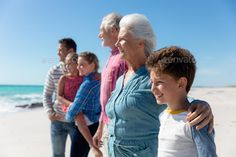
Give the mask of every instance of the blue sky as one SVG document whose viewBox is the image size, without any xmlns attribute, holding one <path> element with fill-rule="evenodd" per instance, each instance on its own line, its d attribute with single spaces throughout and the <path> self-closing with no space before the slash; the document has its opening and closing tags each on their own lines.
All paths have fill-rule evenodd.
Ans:
<svg viewBox="0 0 236 157">
<path fill-rule="evenodd" d="M 199 86 L 221 86 L 236 85 L 236 5 L 236 1 L 232 0 L 182 0 L 180 1 L 174 0 L 100 0 L 0 0 L 0 7 L 0 84 L 43 84 L 48 70 L 52 65 L 56 64 L 58 59 L 56 50 L 58 45 L 58 39 L 65 37 L 71 37 L 78 43 L 78 52 L 86 50 L 93 51 L 99 57 L 101 69 L 103 67 L 109 54 L 109 49 L 101 47 L 101 42 L 98 37 L 99 26 L 103 16 L 111 12 L 116 12 L 122 15 L 133 13 L 140 13 L 146 15 L 152 24 L 155 33 L 157 37 L 157 49 L 171 45 L 176 45 L 190 50 L 194 55 L 197 61 L 197 74 L 194 85 Z"/>
</svg>

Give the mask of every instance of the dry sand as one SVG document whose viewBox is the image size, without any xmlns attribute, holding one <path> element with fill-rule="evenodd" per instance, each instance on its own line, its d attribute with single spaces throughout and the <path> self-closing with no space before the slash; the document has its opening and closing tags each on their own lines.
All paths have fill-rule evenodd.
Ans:
<svg viewBox="0 0 236 157">
<path fill-rule="evenodd" d="M 42 107 L 37 109 L 33 109 L 28 111 L 24 111 L 17 113 L 11 113 L 3 115 L 0 115 L 0 157 L 50 157 L 51 155 L 50 130 L 50 123 Z M 67 140 L 67 146 L 66 157 L 69 157 L 69 150 L 70 142 L 71 141 Z"/>
<path fill-rule="evenodd" d="M 219 157 L 235 157 L 236 151 L 236 97 L 236 89 L 235 87 L 233 88 L 196 88 L 192 89 L 189 95 L 199 99 L 205 100 L 210 104 L 213 111 L 214 117 L 214 126 L 216 134 L 215 139 L 217 149 L 217 153 Z"/>
<path fill-rule="evenodd" d="M 50 124 L 45 113 L 44 112 L 42 107 L 38 109 L 32 109 L 32 110 L 15 113 L 0 114 L 0 157 L 50 157 L 51 151 L 50 139 L 49 130 Z M 217 152 L 219 157 L 234 157 L 236 153 L 236 113 L 235 115 L 236 107 L 236 88 L 195 88 L 190 92 L 190 96 L 200 99 L 205 100 L 211 105 L 215 118 L 216 143 L 217 147 Z M 67 146 L 66 157 L 69 157 L 69 150 L 70 142 L 71 141 L 67 140 Z"/>
</svg>

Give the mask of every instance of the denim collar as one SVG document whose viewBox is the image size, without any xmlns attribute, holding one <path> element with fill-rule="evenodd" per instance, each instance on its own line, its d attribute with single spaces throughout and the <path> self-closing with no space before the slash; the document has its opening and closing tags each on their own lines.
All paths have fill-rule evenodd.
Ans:
<svg viewBox="0 0 236 157">
<path fill-rule="evenodd" d="M 143 65 L 136 70 L 135 73 L 135 77 L 137 75 L 141 75 L 148 72 L 146 68 L 146 65 L 145 64 Z"/>
</svg>

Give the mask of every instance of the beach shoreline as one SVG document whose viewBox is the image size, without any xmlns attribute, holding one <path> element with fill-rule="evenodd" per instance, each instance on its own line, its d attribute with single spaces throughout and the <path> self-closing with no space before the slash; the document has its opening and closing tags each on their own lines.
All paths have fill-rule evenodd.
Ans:
<svg viewBox="0 0 236 157">
<path fill-rule="evenodd" d="M 42 107 L 31 109 L 26 109 L 19 112 L 11 113 L 0 114 L 0 140 L 0 157 L 16 157 L 51 157 L 50 128 L 50 122 L 47 116 Z M 234 112 L 236 111 L 236 104 L 235 106 L 236 98 L 236 87 L 225 87 L 223 88 L 194 88 L 190 91 L 189 96 L 206 101 L 210 104 L 214 114 L 215 120 L 214 125 L 216 134 L 215 138 L 217 149 L 217 153 L 219 157 L 233 157 L 236 152 L 235 147 L 236 143 L 234 139 L 236 139 L 236 116 Z M 66 152 L 66 157 L 69 157 L 70 141 L 68 136 Z"/>
</svg>

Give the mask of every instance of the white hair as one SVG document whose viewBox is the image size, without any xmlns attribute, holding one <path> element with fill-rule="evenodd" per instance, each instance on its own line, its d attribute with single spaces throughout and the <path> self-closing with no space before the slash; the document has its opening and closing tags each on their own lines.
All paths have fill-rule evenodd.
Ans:
<svg viewBox="0 0 236 157">
<path fill-rule="evenodd" d="M 150 23 L 148 19 L 144 15 L 138 14 L 130 14 L 123 17 L 120 22 L 120 28 L 126 29 L 133 34 L 135 38 L 139 39 L 143 39 L 145 43 L 145 55 L 148 56 L 152 53 L 156 46 L 156 39 Z"/>
<path fill-rule="evenodd" d="M 112 28 L 115 27 L 118 31 L 119 29 L 119 23 L 122 17 L 122 16 L 116 13 L 112 12 L 113 13 L 110 13 L 104 17 L 101 23 L 101 26 L 107 31 L 108 31 Z"/>
</svg>

